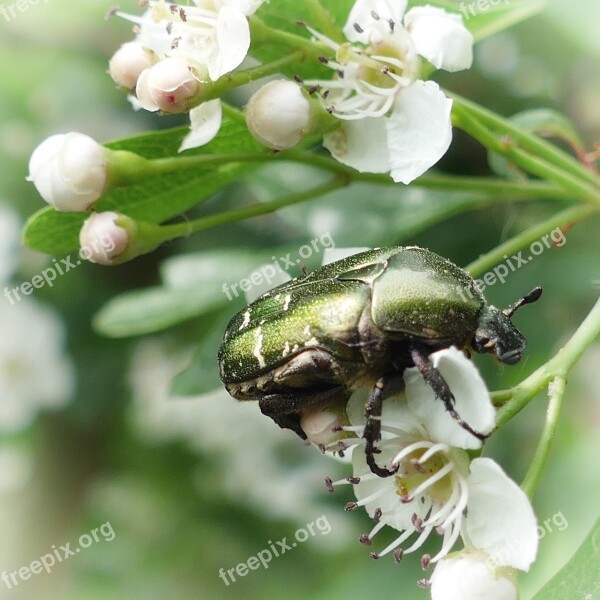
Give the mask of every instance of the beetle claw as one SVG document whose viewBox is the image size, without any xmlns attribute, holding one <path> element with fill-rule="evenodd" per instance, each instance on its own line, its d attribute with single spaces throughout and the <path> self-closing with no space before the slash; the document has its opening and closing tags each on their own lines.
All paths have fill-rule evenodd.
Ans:
<svg viewBox="0 0 600 600">
<path fill-rule="evenodd" d="M 366 450 L 366 461 L 371 471 L 378 476 L 383 478 L 395 475 L 398 469 L 398 464 L 392 471 L 384 467 L 380 467 L 375 461 L 374 450 L 377 450 L 373 447 L 372 451 Z"/>
</svg>

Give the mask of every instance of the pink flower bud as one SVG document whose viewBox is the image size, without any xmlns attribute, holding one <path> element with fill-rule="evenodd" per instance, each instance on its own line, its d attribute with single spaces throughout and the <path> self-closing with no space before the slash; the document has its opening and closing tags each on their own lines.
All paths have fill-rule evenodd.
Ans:
<svg viewBox="0 0 600 600">
<path fill-rule="evenodd" d="M 104 265 L 112 265 L 115 258 L 119 257 L 128 247 L 130 240 L 128 231 L 116 224 L 116 220 L 123 216 L 115 212 L 102 212 L 92 214 L 83 224 L 79 238 L 81 248 L 80 254 L 92 262 Z"/>
<path fill-rule="evenodd" d="M 142 107 L 150 112 L 160 110 L 167 113 L 179 113 L 188 111 L 188 100 L 195 95 L 200 84 L 185 60 L 180 58 L 165 58 L 141 73 L 137 81 L 136 90 L 137 99 Z"/>
<path fill-rule="evenodd" d="M 128 89 L 134 89 L 141 73 L 155 64 L 158 59 L 152 51 L 145 49 L 139 42 L 129 42 L 122 45 L 111 58 L 109 62 L 109 73 L 111 77 L 118 85 Z"/>
</svg>

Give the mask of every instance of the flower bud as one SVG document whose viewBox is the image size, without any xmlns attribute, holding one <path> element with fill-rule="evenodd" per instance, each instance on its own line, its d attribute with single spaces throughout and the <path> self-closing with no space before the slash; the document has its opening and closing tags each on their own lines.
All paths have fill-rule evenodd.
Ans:
<svg viewBox="0 0 600 600">
<path fill-rule="evenodd" d="M 123 88 L 134 89 L 141 73 L 152 66 L 159 60 L 151 50 L 145 49 L 139 42 L 127 42 L 118 49 L 109 61 L 109 73 L 114 82 Z"/>
<path fill-rule="evenodd" d="M 79 133 L 70 133 L 53 135 L 42 142 L 33 152 L 29 162 L 29 174 L 27 180 L 32 182 L 44 200 L 60 211 L 83 211 L 89 209 L 104 193 L 107 183 L 107 150 L 90 137 Z"/>
<path fill-rule="evenodd" d="M 250 99 L 246 108 L 246 122 L 249 130 L 255 139 L 268 148 L 275 150 L 285 150 L 298 144 L 307 134 L 310 130 L 311 118 L 311 104 L 307 93 L 297 84 L 288 80 L 276 80 L 268 83 L 258 90 Z"/>
<path fill-rule="evenodd" d="M 174 57 L 161 60 L 150 68 L 143 71 L 137 80 L 136 91 L 137 98 L 141 106 L 148 111 L 155 111 L 160 110 L 167 113 L 179 113 L 188 111 L 188 101 L 197 93 L 199 82 L 184 59 Z"/>
<path fill-rule="evenodd" d="M 474 598 L 484 598 L 488 600 L 518 600 L 518 593 L 513 569 L 495 568 L 490 558 L 485 554 L 466 551 L 462 551 L 441 560 L 437 565 L 430 579 L 432 600 L 470 600 Z"/>
<path fill-rule="evenodd" d="M 117 224 L 116 220 L 123 217 L 117 213 L 110 211 L 109 212 L 93 213 L 83 224 L 79 238 L 81 248 L 80 254 L 91 262 L 106 265 L 115 264 L 114 260 L 125 252 L 129 245 L 129 231 Z"/>
<path fill-rule="evenodd" d="M 335 452 L 344 447 L 342 440 L 351 437 L 355 437 L 353 433 L 344 431 L 342 427 L 350 424 L 349 423 L 344 406 L 322 407 L 324 406 L 314 406 L 301 411 L 300 418 L 300 426 L 307 436 L 309 442 L 327 450 Z"/>
</svg>

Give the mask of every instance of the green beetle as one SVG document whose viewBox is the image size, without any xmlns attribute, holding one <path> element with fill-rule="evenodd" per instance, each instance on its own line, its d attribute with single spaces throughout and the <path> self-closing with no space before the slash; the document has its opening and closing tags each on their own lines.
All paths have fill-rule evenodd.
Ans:
<svg viewBox="0 0 600 600">
<path fill-rule="evenodd" d="M 488 305 L 472 277 L 453 263 L 426 249 L 411 246 L 372 249 L 324 266 L 307 275 L 296 278 L 264 294 L 232 318 L 227 327 L 218 357 L 221 378 L 229 394 L 238 400 L 258 400 L 261 411 L 283 428 L 289 428 L 306 440 L 299 421 L 302 410 L 309 407 L 346 402 L 354 390 L 365 385 L 374 386 L 365 408 L 367 423 L 364 431 L 366 459 L 372 471 L 382 477 L 394 473 L 379 466 L 375 462 L 376 443 L 380 438 L 380 414 L 383 400 L 399 391 L 403 385 L 402 375 L 406 368 L 416 366 L 455 420 L 465 429 L 480 439 L 485 438 L 463 421 L 454 409 L 454 398 L 444 379 L 427 358 L 432 352 L 451 346 L 483 352 L 493 352 L 500 361 L 514 365 L 521 357 L 527 341 L 509 320 L 516 309 L 539 298 L 542 288 L 536 288 L 505 311 Z"/>
</svg>

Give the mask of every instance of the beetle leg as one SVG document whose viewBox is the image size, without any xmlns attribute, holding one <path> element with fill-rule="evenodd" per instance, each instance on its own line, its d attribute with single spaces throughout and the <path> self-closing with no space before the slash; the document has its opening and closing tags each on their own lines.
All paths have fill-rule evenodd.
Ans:
<svg viewBox="0 0 600 600">
<path fill-rule="evenodd" d="M 283 429 L 289 429 L 293 431 L 303 440 L 308 439 L 300 425 L 300 410 L 317 405 L 327 405 L 338 401 L 346 403 L 351 393 L 341 386 L 323 390 L 314 390 L 300 389 L 293 393 L 278 393 L 265 395 L 259 399 L 259 406 L 262 413 L 270 418 Z"/>
<path fill-rule="evenodd" d="M 381 422 L 382 404 L 384 399 L 397 393 L 403 387 L 403 381 L 401 376 L 382 376 L 377 381 L 365 406 L 366 425 L 363 434 L 365 441 L 365 453 L 366 461 L 372 472 L 380 477 L 387 477 L 395 474 L 397 470 L 389 470 L 378 465 L 375 460 L 375 454 L 377 450 L 375 447 L 375 442 L 381 439 Z"/>
<path fill-rule="evenodd" d="M 488 436 L 476 431 L 466 422 L 461 417 L 455 409 L 455 398 L 443 376 L 432 364 L 429 360 L 428 356 L 418 346 L 410 346 L 410 353 L 414 363 L 425 380 L 435 393 L 438 398 L 443 402 L 446 409 L 452 418 L 464 429 L 483 442 Z"/>
</svg>

